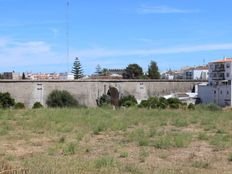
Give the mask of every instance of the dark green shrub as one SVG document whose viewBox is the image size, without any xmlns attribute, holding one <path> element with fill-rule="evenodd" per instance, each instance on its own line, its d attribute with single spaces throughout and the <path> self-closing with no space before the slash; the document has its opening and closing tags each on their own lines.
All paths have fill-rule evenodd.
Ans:
<svg viewBox="0 0 232 174">
<path fill-rule="evenodd" d="M 158 108 L 163 109 L 167 108 L 168 104 L 167 100 L 166 99 L 162 97 L 160 98 L 155 97 L 151 97 L 147 100 L 142 100 L 140 104 L 139 103 L 138 107 L 143 108 Z"/>
<path fill-rule="evenodd" d="M 168 102 L 164 97 L 160 97 L 162 98 L 159 98 L 159 102 L 158 107 L 161 109 L 166 109 L 168 106 Z"/>
<path fill-rule="evenodd" d="M 99 107 L 107 105 L 109 105 L 111 101 L 110 98 L 110 97 L 111 96 L 104 94 L 98 99 L 97 100 L 97 104 Z"/>
<path fill-rule="evenodd" d="M 15 104 L 14 108 L 17 109 L 25 109 L 25 107 L 24 103 L 19 102 Z"/>
<path fill-rule="evenodd" d="M 64 91 L 55 90 L 51 92 L 48 97 L 46 103 L 48 106 L 49 107 L 61 107 L 59 108 L 66 107 L 77 107 L 78 105 L 78 103 L 76 99 L 67 91 L 63 90 Z"/>
<path fill-rule="evenodd" d="M 15 105 L 15 100 L 12 98 L 11 97 L 10 93 L 6 92 L 7 93 L 1 93 L 0 91 L 0 104 L 1 108 L 9 108 Z"/>
<path fill-rule="evenodd" d="M 156 97 L 150 97 L 147 101 L 149 106 L 147 107 L 151 108 L 155 109 L 153 108 L 158 108 L 159 103 L 159 99 Z"/>
<path fill-rule="evenodd" d="M 137 104 L 135 102 L 128 100 L 124 102 L 123 106 L 128 107 L 135 106 Z"/>
<path fill-rule="evenodd" d="M 188 105 L 188 109 L 191 110 L 195 110 L 195 105 L 191 103 Z"/>
<path fill-rule="evenodd" d="M 174 109 L 179 109 L 180 107 L 181 104 L 182 106 L 182 102 L 177 98 L 171 98 L 167 99 L 167 102 L 169 106 L 169 108 Z"/>
<path fill-rule="evenodd" d="M 181 101 L 177 98 L 169 98 L 168 100 L 167 98 L 167 102 L 170 106 L 170 104 L 181 104 Z"/>
<path fill-rule="evenodd" d="M 121 98 L 119 102 L 120 106 L 130 107 L 133 106 L 137 105 L 137 101 L 135 97 L 131 95 L 127 95 L 129 96 L 125 96 Z"/>
<path fill-rule="evenodd" d="M 35 102 L 32 108 L 35 109 L 43 108 L 43 105 L 39 102 Z"/>
<path fill-rule="evenodd" d="M 168 105 L 170 106 L 169 107 L 172 109 L 179 109 L 180 105 L 177 103 L 172 103 Z"/>
<path fill-rule="evenodd" d="M 140 108 L 148 108 L 149 104 L 147 100 L 142 100 L 138 106 Z"/>
</svg>

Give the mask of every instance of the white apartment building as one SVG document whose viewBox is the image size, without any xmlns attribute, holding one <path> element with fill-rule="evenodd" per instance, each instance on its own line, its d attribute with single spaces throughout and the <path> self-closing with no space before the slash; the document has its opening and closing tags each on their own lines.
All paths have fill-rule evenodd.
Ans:
<svg viewBox="0 0 232 174">
<path fill-rule="evenodd" d="M 232 58 L 227 58 L 208 63 L 209 73 L 208 83 L 199 85 L 198 97 L 200 98 L 202 103 L 209 104 L 207 103 L 212 103 L 216 104 L 220 106 L 232 106 L 232 101 L 231 103 L 232 96 L 232 92 L 231 94 L 232 88 L 231 84 L 232 76 Z"/>
<path fill-rule="evenodd" d="M 207 80 L 208 78 L 208 69 L 205 68 L 207 67 L 198 67 L 196 68 L 192 68 L 184 71 L 183 75 L 183 79 L 199 80 Z"/>
</svg>

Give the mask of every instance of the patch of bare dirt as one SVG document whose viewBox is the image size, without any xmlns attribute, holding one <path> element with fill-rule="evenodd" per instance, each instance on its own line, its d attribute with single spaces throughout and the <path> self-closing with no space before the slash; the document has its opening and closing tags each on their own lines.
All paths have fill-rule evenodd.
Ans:
<svg viewBox="0 0 232 174">
<path fill-rule="evenodd" d="M 19 140 L 12 142 L 8 142 L 1 145 L 3 149 L 5 149 L 6 154 L 7 154 L 22 158 L 25 156 L 32 155 L 36 153 L 40 153 L 45 151 L 49 146 L 51 142 L 51 140 L 45 137 L 40 137 L 42 138 L 33 138 L 29 140 L 31 141 Z"/>
</svg>

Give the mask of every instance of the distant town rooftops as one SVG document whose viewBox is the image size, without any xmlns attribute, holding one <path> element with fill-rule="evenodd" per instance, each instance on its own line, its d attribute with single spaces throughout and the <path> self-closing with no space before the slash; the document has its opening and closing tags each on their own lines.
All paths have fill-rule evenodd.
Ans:
<svg viewBox="0 0 232 174">
<path fill-rule="evenodd" d="M 232 58 L 224 58 L 224 59 L 213 61 L 215 62 L 209 62 L 212 63 L 219 63 L 232 62 Z"/>
<path fill-rule="evenodd" d="M 208 66 L 198 66 L 194 67 L 190 67 L 187 69 L 185 69 L 185 71 L 192 70 L 208 70 Z"/>
</svg>

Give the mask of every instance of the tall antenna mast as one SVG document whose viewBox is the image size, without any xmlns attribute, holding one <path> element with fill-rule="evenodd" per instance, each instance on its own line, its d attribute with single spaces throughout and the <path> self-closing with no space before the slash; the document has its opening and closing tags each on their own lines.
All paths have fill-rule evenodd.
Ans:
<svg viewBox="0 0 232 174">
<path fill-rule="evenodd" d="M 70 6 L 69 0 L 66 0 L 66 51 L 67 65 L 67 73 L 69 73 L 69 60 L 70 54 L 69 41 L 70 43 L 69 38 L 69 34 L 70 36 L 69 29 L 69 4 Z"/>
</svg>

